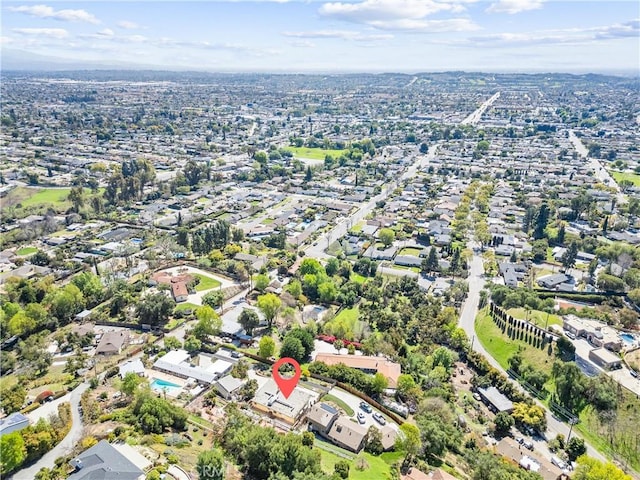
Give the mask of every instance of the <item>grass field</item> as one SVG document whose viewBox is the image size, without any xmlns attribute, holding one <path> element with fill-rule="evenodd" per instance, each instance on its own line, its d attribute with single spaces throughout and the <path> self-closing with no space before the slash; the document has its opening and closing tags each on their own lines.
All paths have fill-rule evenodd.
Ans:
<svg viewBox="0 0 640 480">
<path fill-rule="evenodd" d="M 528 314 L 528 320 L 535 324 L 539 326 L 544 326 L 547 321 L 547 315 L 548 317 L 548 325 L 562 325 L 562 320 L 560 316 L 553 314 L 548 314 L 544 312 L 536 310 L 531 310 Z M 527 311 L 523 308 L 512 308 L 506 312 L 515 318 L 523 320 L 527 320 Z"/>
<path fill-rule="evenodd" d="M 353 416 L 354 412 L 352 408 L 346 403 L 341 399 L 330 394 L 328 394 L 322 397 L 322 401 L 326 402 L 330 402 L 335 404 L 343 410 L 349 416 Z"/>
<path fill-rule="evenodd" d="M 342 309 L 339 314 L 335 317 L 334 321 L 338 322 L 343 321 L 351 328 L 353 329 L 357 320 L 359 316 L 359 309 L 357 306 L 352 308 Z"/>
<path fill-rule="evenodd" d="M 361 284 L 365 282 L 367 279 L 367 277 L 365 277 L 357 273 L 353 272 L 352 271 L 350 278 L 351 281 L 357 283 Z"/>
<path fill-rule="evenodd" d="M 544 371 L 550 373 L 553 362 L 555 358 L 553 355 L 548 355 L 546 346 L 544 349 L 536 348 L 523 341 L 515 340 L 502 333 L 500 329 L 494 322 L 488 312 L 487 308 L 483 308 L 476 317 L 475 328 L 478 339 L 490 355 L 506 370 L 508 367 L 508 359 L 520 350 L 525 363 L 533 365 L 536 368 Z"/>
<path fill-rule="evenodd" d="M 408 248 L 403 248 L 399 253 L 399 255 L 403 255 L 412 256 L 418 257 L 422 250 L 421 250 L 417 248 L 410 247 L 406 247 Z"/>
<path fill-rule="evenodd" d="M 185 303 L 180 303 L 175 307 L 174 311 L 179 311 L 190 310 L 188 309 L 194 310 L 201 307 L 197 305 L 187 302 L 183 302 Z"/>
<path fill-rule="evenodd" d="M 624 180 L 630 181 L 636 186 L 640 186 L 640 174 L 625 172 L 609 171 L 610 174 L 614 179 L 617 183 L 619 183 Z"/>
<path fill-rule="evenodd" d="M 19 205 L 23 208 L 52 207 L 55 211 L 62 212 L 72 205 L 67 199 L 71 189 L 69 188 L 47 188 L 25 187 L 17 187 L 9 192 L 3 201 L 3 207 L 16 207 Z M 90 196 L 91 190 L 85 187 L 85 194 Z M 103 192 L 105 188 L 102 188 L 98 191 Z"/>
<path fill-rule="evenodd" d="M 199 292 L 199 291 L 203 291 L 215 288 L 220 286 L 221 284 L 219 281 L 212 277 L 200 274 L 194 273 L 191 274 L 200 279 L 199 283 L 196 285 L 195 290 Z"/>
<path fill-rule="evenodd" d="M 302 147 L 286 147 L 286 150 L 291 151 L 295 157 L 306 158 L 316 160 L 324 160 L 326 155 L 330 155 L 336 160 L 342 153 L 346 153 L 346 150 L 327 149 Z"/>
<path fill-rule="evenodd" d="M 315 446 L 318 447 L 321 453 L 321 464 L 323 471 L 329 474 L 333 473 L 335 464 L 341 460 L 348 460 L 351 465 L 348 480 L 384 480 L 392 478 L 390 468 L 392 464 L 402 459 L 403 454 L 395 452 L 388 452 L 376 457 L 370 454 L 364 452 L 356 456 L 353 453 L 324 442 L 316 441 Z M 366 462 L 367 468 L 360 470 L 357 469 L 358 459 L 362 459 Z"/>
<path fill-rule="evenodd" d="M 37 247 L 29 246 L 28 247 L 24 247 L 20 249 L 15 253 L 20 256 L 25 256 L 30 255 L 38 251 Z"/>
</svg>

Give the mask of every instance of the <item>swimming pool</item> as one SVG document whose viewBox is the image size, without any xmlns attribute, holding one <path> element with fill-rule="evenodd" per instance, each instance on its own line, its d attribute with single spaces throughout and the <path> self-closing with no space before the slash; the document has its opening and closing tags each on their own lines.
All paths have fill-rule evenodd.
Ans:
<svg viewBox="0 0 640 480">
<path fill-rule="evenodd" d="M 628 345 L 633 345 L 635 341 L 635 337 L 631 334 L 627 333 L 621 333 L 620 336 L 623 342 Z"/>
<path fill-rule="evenodd" d="M 182 390 L 182 386 L 160 379 L 154 379 L 150 385 L 151 389 L 156 392 L 161 393 L 165 393 L 171 396 L 177 396 Z"/>
</svg>

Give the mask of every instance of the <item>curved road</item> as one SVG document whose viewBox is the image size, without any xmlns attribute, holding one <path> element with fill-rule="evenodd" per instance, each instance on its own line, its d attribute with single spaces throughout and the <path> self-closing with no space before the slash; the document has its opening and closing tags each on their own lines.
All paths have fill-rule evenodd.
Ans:
<svg viewBox="0 0 640 480">
<path fill-rule="evenodd" d="M 70 431 L 61 442 L 32 465 L 17 472 L 8 478 L 15 480 L 33 480 L 37 472 L 44 467 L 54 468 L 56 459 L 71 452 L 76 443 L 81 440 L 83 431 L 83 424 L 79 409 L 81 394 L 89 388 L 89 382 L 83 382 L 71 392 L 60 399 L 62 402 L 66 401 L 70 401 L 71 406 L 72 424 Z"/>
<path fill-rule="evenodd" d="M 462 310 L 459 322 L 460 327 L 464 329 L 467 335 L 471 340 L 472 349 L 485 357 L 492 366 L 509 377 L 504 369 L 485 349 L 480 342 L 475 337 L 475 319 L 479 310 L 480 291 L 484 288 L 485 284 L 483 262 L 482 257 L 475 253 L 470 263 L 469 278 L 468 276 L 469 291 Z M 537 400 L 535 401 L 547 411 L 547 430 L 545 436 L 548 439 L 553 439 L 559 432 L 567 437 L 570 427 L 566 424 L 559 420 L 549 411 L 547 407 Z M 603 455 L 589 444 L 585 442 L 587 449 L 587 454 L 602 461 L 608 460 Z M 479 244 L 469 241 L 468 248 L 478 248 Z M 574 430 L 572 430 L 572 436 L 581 436 Z M 516 385 L 522 390 L 518 382 L 510 380 Z"/>
</svg>

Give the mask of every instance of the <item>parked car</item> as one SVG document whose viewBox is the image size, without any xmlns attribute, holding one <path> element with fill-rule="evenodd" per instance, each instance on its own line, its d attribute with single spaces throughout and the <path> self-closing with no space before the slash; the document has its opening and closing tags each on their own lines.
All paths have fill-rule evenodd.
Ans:
<svg viewBox="0 0 640 480">
<path fill-rule="evenodd" d="M 630 369 L 630 373 L 633 377 L 638 378 L 639 375 L 638 372 L 633 369 Z"/>
<path fill-rule="evenodd" d="M 515 441 L 519 444 L 522 445 L 524 441 L 524 438 L 517 436 L 519 437 L 515 437 Z"/>
<path fill-rule="evenodd" d="M 372 413 L 372 408 L 369 404 L 365 402 L 361 402 L 360 404 L 360 408 L 366 412 L 368 413 Z"/>
<path fill-rule="evenodd" d="M 477 401 L 481 401 L 481 398 L 479 394 L 477 393 L 473 393 L 473 398 Z"/>
<path fill-rule="evenodd" d="M 572 340 L 574 340 L 576 339 L 576 335 L 573 333 L 569 331 L 567 331 L 566 334 L 566 336 Z"/>
<path fill-rule="evenodd" d="M 382 425 L 384 425 L 386 424 L 386 420 L 383 415 L 377 412 L 376 412 L 372 415 L 375 420 Z"/>
<path fill-rule="evenodd" d="M 358 412 L 357 415 L 357 419 L 360 424 L 364 424 L 365 422 L 365 417 L 364 413 L 360 412 Z"/>
<path fill-rule="evenodd" d="M 552 456 L 551 459 L 551 463 L 552 463 L 562 470 L 566 470 L 567 468 L 567 464 L 559 458 L 556 456 Z"/>
<path fill-rule="evenodd" d="M 532 451 L 534 450 L 534 447 L 533 442 L 532 442 L 529 440 L 524 440 L 522 444 L 524 447 Z"/>
</svg>

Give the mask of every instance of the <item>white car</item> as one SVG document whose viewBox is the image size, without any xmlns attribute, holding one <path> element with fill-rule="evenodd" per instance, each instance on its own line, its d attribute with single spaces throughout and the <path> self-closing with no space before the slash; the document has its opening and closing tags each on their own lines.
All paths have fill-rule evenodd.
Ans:
<svg viewBox="0 0 640 480">
<path fill-rule="evenodd" d="M 383 415 L 377 412 L 374 412 L 373 415 L 372 415 L 375 420 L 382 425 L 384 425 L 386 424 L 386 420 Z"/>
<path fill-rule="evenodd" d="M 357 419 L 360 424 L 364 424 L 365 422 L 365 417 L 364 413 L 360 412 L 358 412 L 357 417 Z"/>
</svg>

